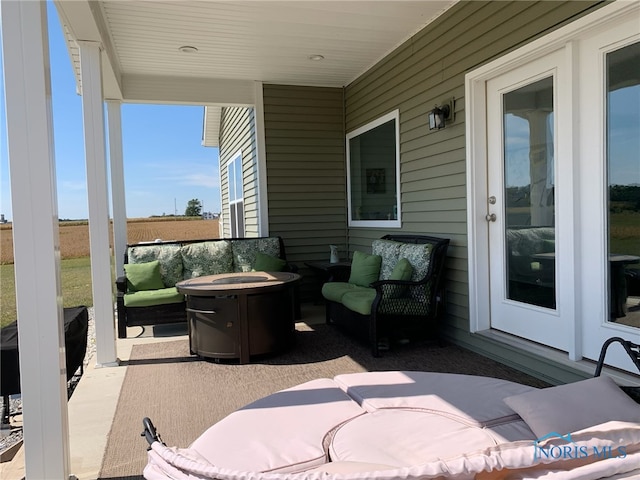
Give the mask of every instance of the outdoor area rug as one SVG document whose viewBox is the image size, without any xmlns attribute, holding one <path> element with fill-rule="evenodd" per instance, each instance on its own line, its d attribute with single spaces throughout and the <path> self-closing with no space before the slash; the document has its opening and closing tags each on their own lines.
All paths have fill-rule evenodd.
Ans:
<svg viewBox="0 0 640 480">
<path fill-rule="evenodd" d="M 490 376 L 541 387 L 548 386 L 544 382 L 457 346 L 426 342 L 417 342 L 387 352 L 380 358 L 371 357 L 369 346 L 359 343 L 334 328 L 323 324 L 310 326 L 297 324 L 296 346 L 286 353 L 258 360 L 245 365 L 207 361 L 189 354 L 188 339 L 134 346 L 128 366 L 108 440 L 99 479 L 142 479 L 142 471 L 147 462 L 146 452 L 147 442 L 141 437 L 143 416 L 150 417 L 165 443 L 170 446 L 187 447 L 210 426 L 235 410 L 266 395 L 317 378 L 331 378 L 339 374 L 381 370 L 412 370 L 457 373 Z"/>
</svg>

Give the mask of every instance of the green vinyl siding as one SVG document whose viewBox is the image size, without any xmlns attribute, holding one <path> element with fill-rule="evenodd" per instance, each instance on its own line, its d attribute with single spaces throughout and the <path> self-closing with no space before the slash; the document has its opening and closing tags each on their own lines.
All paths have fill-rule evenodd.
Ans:
<svg viewBox="0 0 640 480">
<path fill-rule="evenodd" d="M 237 152 L 242 151 L 243 188 L 244 208 L 244 228 L 246 237 L 259 237 L 258 220 L 258 198 L 257 191 L 258 187 L 257 168 L 255 157 L 255 134 L 254 109 L 243 107 L 225 107 L 221 112 L 219 151 L 220 165 L 221 210 L 223 215 L 222 230 L 223 238 L 231 237 L 229 221 L 229 192 L 227 163 L 236 157 Z"/>
<path fill-rule="evenodd" d="M 434 235 L 451 239 L 445 270 L 446 314 L 443 321 L 448 336 L 458 342 L 479 351 L 485 349 L 495 351 L 496 346 L 469 335 L 467 240 L 465 104 L 465 73 L 554 30 L 601 6 L 605 2 L 567 2 L 539 1 L 487 2 L 463 1 L 454 6 L 345 88 L 345 131 L 350 132 L 395 109 L 400 109 L 400 133 L 402 229 L 349 228 L 348 233 L 349 251 L 370 250 L 371 241 L 385 234 L 397 232 Z M 451 97 L 455 98 L 455 120 L 441 130 L 428 130 L 428 112 Z M 502 357 L 527 368 L 532 360 L 523 355 L 519 358 L 506 348 Z"/>
<path fill-rule="evenodd" d="M 268 196 L 269 231 L 271 235 L 280 235 L 284 240 L 288 259 L 297 265 L 304 276 L 301 291 L 303 299 L 310 299 L 313 287 L 313 275 L 305 267 L 304 262 L 317 260 L 328 261 L 330 253 L 329 244 L 338 245 L 342 254 L 346 255 L 346 171 L 345 167 L 343 89 L 276 85 L 265 85 L 263 89 Z"/>
</svg>

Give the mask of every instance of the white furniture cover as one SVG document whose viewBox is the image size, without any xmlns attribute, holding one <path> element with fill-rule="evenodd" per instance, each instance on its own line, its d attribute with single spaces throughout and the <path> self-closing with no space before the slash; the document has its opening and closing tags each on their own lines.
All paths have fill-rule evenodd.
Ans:
<svg viewBox="0 0 640 480">
<path fill-rule="evenodd" d="M 581 480 L 605 478 L 640 478 L 640 407 L 622 394 L 620 399 L 606 380 L 591 379 L 576 387 L 606 391 L 606 398 L 590 398 L 606 411 L 611 407 L 610 420 L 569 432 L 548 432 L 546 436 L 533 433 L 538 425 L 529 425 L 507 404 L 526 405 L 530 395 L 536 394 L 535 403 L 545 404 L 538 393 L 548 391 L 553 401 L 552 409 L 566 411 L 565 418 L 570 421 L 576 406 L 562 401 L 562 395 L 568 388 L 555 387 L 541 390 L 495 378 L 426 372 L 396 371 L 338 375 L 333 379 L 319 379 L 270 395 L 233 413 L 207 430 L 187 449 L 169 448 L 156 441 L 152 446 L 144 475 L 147 480 L 182 479 L 258 480 L 339 479 L 526 479 Z M 589 400 L 588 391 L 579 395 Z"/>
</svg>

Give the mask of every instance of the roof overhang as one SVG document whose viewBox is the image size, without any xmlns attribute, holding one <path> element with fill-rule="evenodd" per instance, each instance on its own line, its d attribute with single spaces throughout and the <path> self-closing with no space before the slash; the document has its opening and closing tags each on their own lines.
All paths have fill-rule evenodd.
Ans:
<svg viewBox="0 0 640 480">
<path fill-rule="evenodd" d="M 361 0 L 340 2 L 328 1 L 148 1 L 138 0 L 122 1 L 54 0 L 59 13 L 80 92 L 82 85 L 80 75 L 78 41 L 99 42 L 103 49 L 103 97 L 135 103 L 248 105 L 253 103 L 254 82 L 335 87 L 347 85 L 452 6 L 458 0 L 406 1 Z M 195 47 L 198 51 L 190 53 L 182 47 Z"/>
</svg>

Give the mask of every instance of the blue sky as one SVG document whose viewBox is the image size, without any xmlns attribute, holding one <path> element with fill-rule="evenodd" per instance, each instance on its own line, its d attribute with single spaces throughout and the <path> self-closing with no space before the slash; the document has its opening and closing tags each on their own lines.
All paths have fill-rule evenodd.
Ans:
<svg viewBox="0 0 640 480">
<path fill-rule="evenodd" d="M 218 148 L 202 147 L 201 142 L 204 108 L 189 106 L 122 104 L 122 123 L 127 217 L 132 218 L 175 213 L 183 214 L 189 200 L 195 198 L 203 202 L 204 211 L 220 212 Z M 88 218 L 88 211 L 81 97 L 76 94 L 74 77 L 57 15 L 52 3 L 48 2 L 48 10 L 56 172 L 57 177 L 59 218 L 70 219 Z M 4 96 L 3 74 L 0 79 L 0 213 L 11 219 L 10 181 L 9 177 Z M 2 62 L 2 53 L 0 48 L 0 66 Z"/>
</svg>

